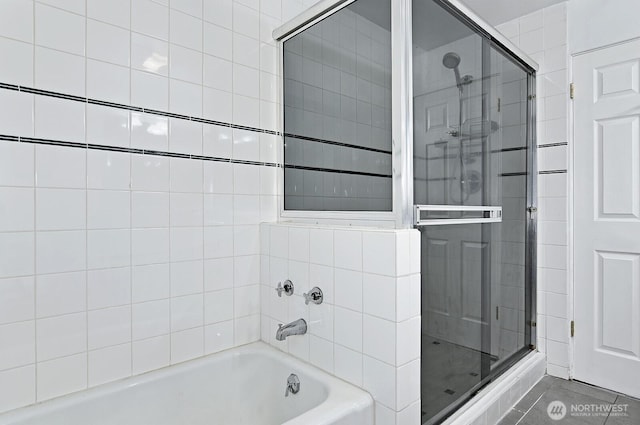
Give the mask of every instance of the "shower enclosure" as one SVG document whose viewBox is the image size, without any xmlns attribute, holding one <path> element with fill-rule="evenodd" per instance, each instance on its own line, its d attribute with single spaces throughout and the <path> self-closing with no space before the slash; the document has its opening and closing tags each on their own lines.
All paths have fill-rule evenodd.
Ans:
<svg viewBox="0 0 640 425">
<path fill-rule="evenodd" d="M 422 309 L 421 400 L 422 424 L 440 423 L 484 386 L 535 347 L 535 167 L 535 63 L 456 0 L 325 0 L 273 34 L 282 41 L 285 192 L 281 215 L 285 217 L 313 217 L 358 220 L 419 229 L 421 236 L 421 303 Z"/>
</svg>

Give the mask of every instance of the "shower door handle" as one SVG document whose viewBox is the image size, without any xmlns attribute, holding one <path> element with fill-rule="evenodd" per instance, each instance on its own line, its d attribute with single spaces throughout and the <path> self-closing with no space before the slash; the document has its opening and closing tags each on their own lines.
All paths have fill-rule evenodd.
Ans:
<svg viewBox="0 0 640 425">
<path fill-rule="evenodd" d="M 424 226 L 466 224 L 497 223 L 502 222 L 502 206 L 468 206 L 464 205 L 460 206 L 454 205 L 414 205 L 414 225 L 417 227 Z M 450 217 L 451 213 L 455 213 L 455 217 Z"/>
</svg>

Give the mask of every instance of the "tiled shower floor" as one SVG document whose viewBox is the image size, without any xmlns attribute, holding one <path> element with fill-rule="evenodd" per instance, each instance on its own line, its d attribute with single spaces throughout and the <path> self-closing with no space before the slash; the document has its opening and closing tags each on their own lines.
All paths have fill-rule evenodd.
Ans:
<svg viewBox="0 0 640 425">
<path fill-rule="evenodd" d="M 524 396 L 499 424 L 502 425 L 560 425 L 564 424 L 571 425 L 640 425 L 640 400 L 630 398 L 610 391 L 573 381 L 569 381 L 548 376 L 546 376 Z M 602 406 L 603 413 L 587 416 L 572 416 L 570 410 L 572 405 L 591 405 Z M 547 412 L 549 406 L 552 401 L 561 401 L 566 406 L 568 413 L 561 419 L 552 419 Z M 616 416 L 612 413 L 606 412 L 610 405 L 626 405 L 626 415 Z"/>
</svg>

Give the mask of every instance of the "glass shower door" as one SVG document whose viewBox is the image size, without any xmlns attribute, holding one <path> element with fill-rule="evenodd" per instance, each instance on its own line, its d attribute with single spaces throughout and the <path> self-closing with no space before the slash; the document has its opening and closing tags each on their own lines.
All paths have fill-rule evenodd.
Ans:
<svg viewBox="0 0 640 425">
<path fill-rule="evenodd" d="M 528 158 L 527 118 L 529 74 L 505 55 L 486 38 L 450 13 L 436 0 L 413 1 L 414 198 L 415 226 L 421 233 L 422 263 L 422 374 L 421 379 L 423 423 L 437 423 L 490 380 L 500 367 L 528 344 L 525 337 L 525 295 Z"/>
</svg>

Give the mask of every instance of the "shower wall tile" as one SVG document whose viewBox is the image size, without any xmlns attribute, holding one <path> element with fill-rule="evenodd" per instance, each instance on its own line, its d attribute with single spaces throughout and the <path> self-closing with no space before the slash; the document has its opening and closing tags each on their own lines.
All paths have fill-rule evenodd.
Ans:
<svg viewBox="0 0 640 425">
<path fill-rule="evenodd" d="M 322 369 L 370 392 L 376 401 L 376 409 L 390 414 L 390 423 L 395 423 L 395 414 L 399 415 L 419 400 L 420 312 L 420 270 L 410 265 L 418 263 L 420 255 L 419 233 L 414 230 L 359 229 L 330 226 L 267 223 L 260 225 L 261 245 L 261 285 L 260 297 L 262 322 L 261 339 L 275 347 L 314 364 Z M 303 317 L 309 325 L 308 334 L 302 337 L 292 337 L 283 342 L 274 340 L 278 323 L 286 323 Z M 318 285 L 323 290 L 324 300 L 321 305 L 305 304 L 301 294 Z M 296 292 L 290 297 L 278 297 L 274 287 L 286 279 L 292 279 Z M 373 256 L 379 264 L 373 264 L 367 256 Z M 382 418 L 378 418 L 378 423 L 386 423 Z M 401 256 L 409 258 L 398 261 Z"/>
<path fill-rule="evenodd" d="M 257 164 L 281 162 L 281 137 L 259 131 L 235 130 L 229 125 L 242 125 L 271 130 L 277 129 L 279 104 L 278 49 L 270 31 L 309 5 L 299 1 L 266 0 L 249 2 L 226 0 L 180 1 L 123 0 L 104 1 L 12 0 L 0 2 L 0 51 L 6 63 L 0 71 L 0 82 L 59 93 L 55 96 L 0 88 L 0 135 L 46 139 L 50 144 L 0 141 L 0 332 L 10 344 L 0 347 L 0 412 L 148 371 L 261 339 L 261 268 L 259 222 L 276 220 L 281 194 L 277 184 L 282 168 Z M 333 369 L 333 326 L 326 324 L 304 342 L 320 348 L 309 360 Z M 292 240 L 293 259 L 308 268 L 312 256 L 308 231 Z M 333 264 L 333 234 L 314 250 L 314 268 Z M 141 107 L 222 121 L 216 125 L 141 111 Z M 182 158 L 127 151 L 123 147 L 186 155 Z M 89 149 L 59 142 L 90 143 L 101 148 Z M 208 155 L 222 161 L 204 161 L 187 155 Z M 334 315 L 332 307 L 317 317 L 321 321 Z M 92 98 L 88 103 L 67 95 Z M 326 299 L 335 299 L 331 288 Z M 117 102 L 121 107 L 99 102 Z M 234 165 L 231 161 L 252 161 Z"/>
<path fill-rule="evenodd" d="M 569 104 L 568 87 L 569 75 L 568 68 L 569 58 L 567 46 L 567 24 L 566 3 L 561 3 L 497 26 L 499 30 L 539 62 L 541 67 L 537 74 L 537 121 L 538 169 L 546 174 L 538 175 L 538 278 L 537 282 L 538 300 L 538 349 L 547 354 L 547 372 L 552 375 L 565 378 L 569 378 L 569 346 L 568 342 L 569 320 L 567 297 L 569 293 L 568 252 L 569 231 L 568 176 L 571 171 L 568 156 L 569 129 L 568 124 Z M 516 24 L 520 30 L 513 31 Z"/>
</svg>

